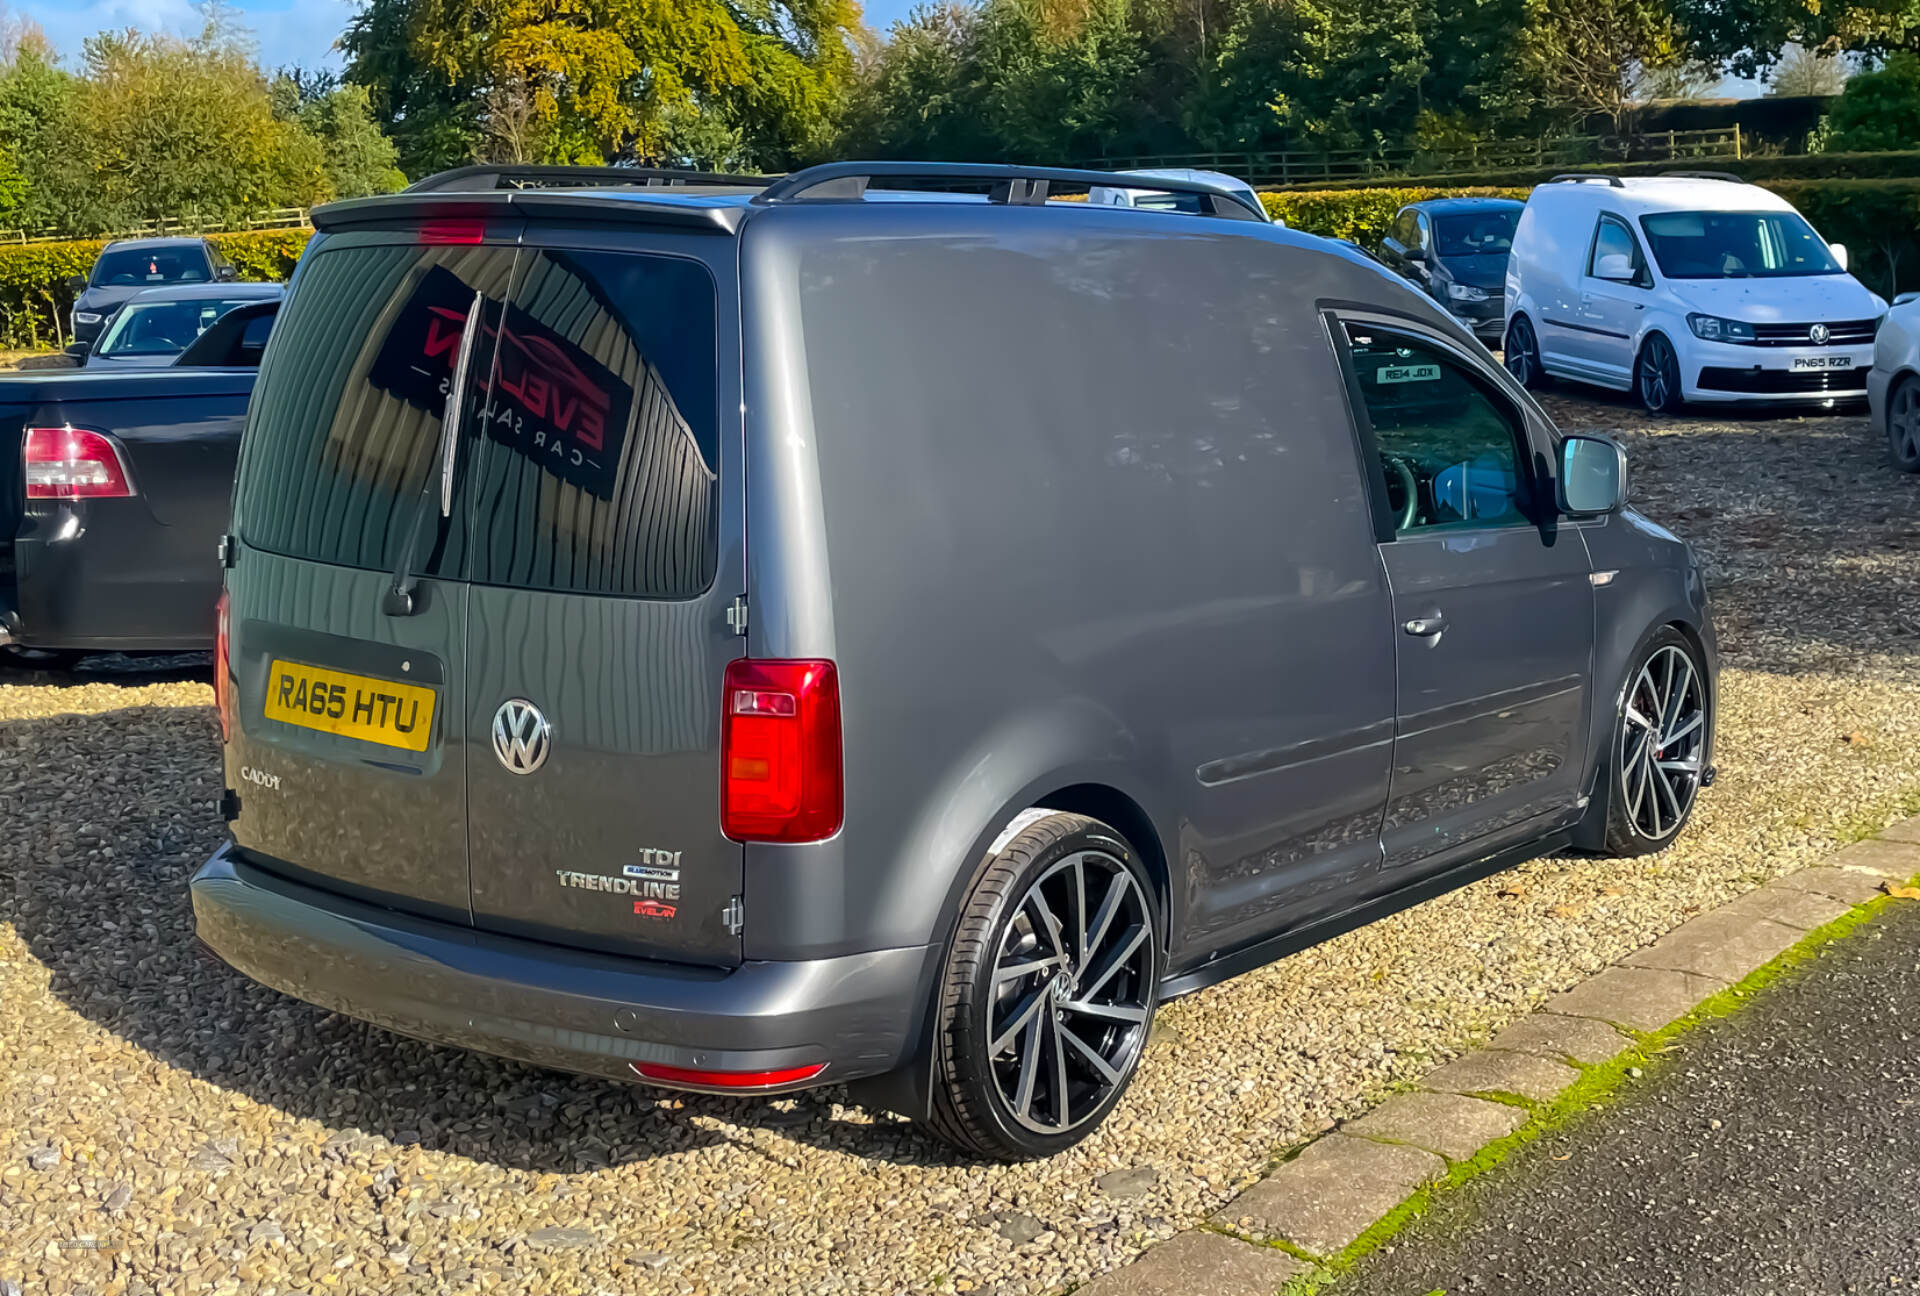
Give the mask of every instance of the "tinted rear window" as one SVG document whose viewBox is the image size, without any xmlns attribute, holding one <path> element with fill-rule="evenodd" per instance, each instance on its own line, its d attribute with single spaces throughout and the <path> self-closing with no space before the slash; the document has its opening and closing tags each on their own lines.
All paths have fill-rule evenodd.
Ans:
<svg viewBox="0 0 1920 1296">
<path fill-rule="evenodd" d="M 409 247 L 326 248 L 313 257 L 274 330 L 282 336 L 257 388 L 235 502 L 239 531 L 253 545 L 294 556 L 369 568 L 394 567 L 437 459 L 445 395 L 463 319 L 478 291 L 486 333 L 475 353 L 458 462 L 458 502 L 450 524 L 427 518 L 413 566 L 423 574 L 539 589 L 665 598 L 691 597 L 709 587 L 717 564 L 717 304 L 713 279 L 698 262 L 653 255 L 524 249 Z"/>
<path fill-rule="evenodd" d="M 465 525 L 441 524 L 418 514 L 424 487 L 437 464 L 445 396 L 468 309 L 476 291 L 485 295 L 485 321 L 496 333 L 516 255 L 510 247 L 380 246 L 324 249 L 314 253 L 274 327 L 284 338 L 255 388 L 235 496 L 236 525 L 249 544 L 287 555 L 364 568 L 392 569 L 414 524 L 425 528 L 413 568 L 422 575 L 463 576 Z M 487 370 L 485 352 L 476 351 L 463 450 L 470 449 Z"/>
<path fill-rule="evenodd" d="M 710 273 L 695 261 L 655 255 L 529 249 L 523 253 L 497 361 L 484 451 L 478 458 L 472 577 L 476 581 L 538 589 L 668 598 L 692 597 L 709 587 L 717 564 L 717 378 L 716 289 Z"/>
<path fill-rule="evenodd" d="M 207 255 L 198 247 L 173 247 L 153 249 L 109 249 L 96 262 L 90 281 L 93 286 L 148 286 L 176 283 L 209 282 L 211 275 Z"/>
</svg>

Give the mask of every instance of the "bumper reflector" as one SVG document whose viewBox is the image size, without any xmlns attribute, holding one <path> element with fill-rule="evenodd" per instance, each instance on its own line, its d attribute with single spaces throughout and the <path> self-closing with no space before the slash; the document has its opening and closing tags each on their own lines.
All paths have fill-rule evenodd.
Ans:
<svg viewBox="0 0 1920 1296">
<path fill-rule="evenodd" d="M 680 1085 L 733 1090 L 746 1090 L 772 1088 L 809 1080 L 821 1074 L 828 1067 L 825 1062 L 775 1070 L 757 1071 L 721 1071 L 686 1068 L 657 1063 L 633 1062 L 628 1065 L 640 1078 L 668 1085 Z"/>
</svg>

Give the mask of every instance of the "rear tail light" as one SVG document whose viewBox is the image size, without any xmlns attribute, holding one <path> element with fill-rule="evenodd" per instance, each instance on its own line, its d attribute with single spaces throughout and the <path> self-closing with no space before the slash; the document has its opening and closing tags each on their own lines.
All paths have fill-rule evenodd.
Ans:
<svg viewBox="0 0 1920 1296">
<path fill-rule="evenodd" d="M 97 432 L 67 427 L 59 428 L 30 428 L 25 431 L 23 455 L 27 499 L 68 499 L 126 497 L 134 494 L 123 455 L 112 438 Z"/>
<path fill-rule="evenodd" d="M 685 1068 L 656 1063 L 634 1062 L 629 1066 L 640 1078 L 664 1084 L 733 1090 L 767 1089 L 807 1081 L 821 1074 L 827 1067 L 825 1062 L 775 1070 L 751 1071 L 725 1071 Z"/>
<path fill-rule="evenodd" d="M 418 242 L 423 245 L 477 245 L 483 242 L 485 230 L 482 220 L 454 219 L 423 220 L 418 233 Z"/>
<path fill-rule="evenodd" d="M 836 669 L 830 660 L 739 660 L 729 664 L 725 676 L 722 745 L 721 827 L 727 836 L 738 841 L 807 842 L 830 838 L 841 826 L 843 811 L 841 721 Z"/>
<path fill-rule="evenodd" d="M 223 742 L 230 741 L 232 713 L 232 686 L 230 660 L 230 601 L 228 593 L 223 589 L 216 603 L 216 637 L 214 671 L 217 710 Z"/>
</svg>

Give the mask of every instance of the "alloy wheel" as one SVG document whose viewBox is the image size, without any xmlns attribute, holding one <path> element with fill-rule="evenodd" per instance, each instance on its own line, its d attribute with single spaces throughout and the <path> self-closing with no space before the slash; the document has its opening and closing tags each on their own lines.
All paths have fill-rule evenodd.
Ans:
<svg viewBox="0 0 1920 1296">
<path fill-rule="evenodd" d="M 1663 412 L 1670 408 L 1673 395 L 1673 364 L 1671 346 L 1665 339 L 1656 334 L 1649 339 L 1643 349 L 1639 369 L 1640 390 L 1643 403 L 1650 411 Z"/>
<path fill-rule="evenodd" d="M 1152 1011 L 1154 951 L 1148 901 L 1133 874 L 1117 857 L 1088 849 L 1062 858 L 1030 886 L 1004 929 L 993 971 L 988 1010 L 991 1067 L 999 1093 L 1014 1121 L 1034 1132 L 1059 1135 L 1103 1112 L 1106 1100 L 1126 1079 L 1140 1057 Z"/>
<path fill-rule="evenodd" d="M 1706 717 L 1702 679 L 1689 654 L 1674 644 L 1663 645 L 1650 655 L 1628 692 L 1619 753 L 1619 776 L 1629 822 L 1642 837 L 1655 841 L 1672 835 L 1684 821 L 1697 794 L 1701 781 L 1706 735 Z"/>
<path fill-rule="evenodd" d="M 1534 351 L 1532 332 L 1524 317 L 1513 321 L 1504 351 L 1504 359 L 1508 371 L 1522 387 L 1529 387 L 1533 381 Z"/>
<path fill-rule="evenodd" d="M 1904 471 L 1912 472 L 1920 471 L 1920 383 L 1910 379 L 1901 384 L 1894 394 L 1888 413 L 1888 429 L 1889 447 L 1896 465 Z"/>
</svg>

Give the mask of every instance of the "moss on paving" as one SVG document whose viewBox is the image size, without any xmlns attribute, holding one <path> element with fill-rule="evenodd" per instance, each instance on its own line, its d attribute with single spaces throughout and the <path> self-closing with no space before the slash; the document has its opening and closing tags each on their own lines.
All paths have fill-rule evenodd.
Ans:
<svg viewBox="0 0 1920 1296">
<path fill-rule="evenodd" d="M 1429 1211 L 1436 1197 L 1456 1189 L 1505 1161 L 1521 1148 L 1611 1100 L 1628 1080 L 1638 1079 L 1660 1062 L 1678 1038 L 1703 1023 L 1730 1015 L 1764 989 L 1816 957 L 1827 946 L 1848 935 L 1895 900 L 1883 895 L 1867 902 L 1806 935 L 1793 946 L 1734 985 L 1706 999 L 1681 1018 L 1654 1032 L 1627 1031 L 1634 1042 L 1612 1060 L 1579 1067 L 1581 1074 L 1560 1096 L 1548 1103 L 1532 1103 L 1516 1095 L 1475 1095 L 1514 1103 L 1535 1112 L 1534 1119 L 1514 1133 L 1485 1145 L 1470 1159 L 1451 1163 L 1445 1175 L 1420 1187 L 1333 1258 L 1315 1257 L 1288 1243 L 1247 1238 L 1313 1264 L 1313 1271 L 1290 1279 L 1277 1296 L 1312 1296 L 1350 1271 L 1361 1260 Z"/>
</svg>

